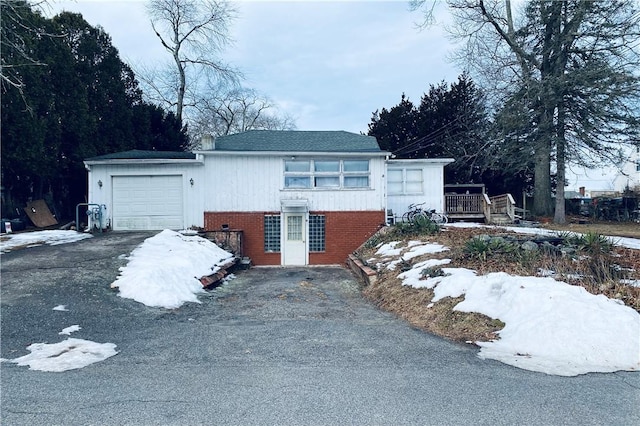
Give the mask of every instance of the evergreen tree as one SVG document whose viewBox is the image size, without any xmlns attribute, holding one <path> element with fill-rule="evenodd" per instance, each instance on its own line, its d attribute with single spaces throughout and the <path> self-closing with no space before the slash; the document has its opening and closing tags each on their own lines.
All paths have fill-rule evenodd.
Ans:
<svg viewBox="0 0 640 426">
<path fill-rule="evenodd" d="M 18 66 L 12 76 L 21 83 L 19 87 L 3 81 L 1 105 L 2 135 L 2 182 L 5 189 L 5 202 L 2 211 L 13 211 L 30 199 L 45 198 L 57 214 L 64 217 L 73 217 L 76 204 L 85 201 L 87 186 L 83 160 L 92 156 L 132 149 L 180 150 L 189 144 L 186 132 L 173 114 L 167 114 L 158 107 L 144 103 L 134 75 L 130 68 L 122 62 L 108 35 L 102 29 L 90 26 L 80 15 L 66 12 L 47 20 L 38 12 L 26 7 L 20 16 L 30 25 L 16 25 L 15 21 L 2 20 L 3 34 L 10 32 L 4 25 L 10 25 L 13 37 L 21 42 L 2 49 L 2 65 L 20 62 L 25 51 L 39 66 Z M 51 34 L 45 38 L 38 34 Z"/>
<path fill-rule="evenodd" d="M 418 112 L 413 103 L 403 94 L 402 94 L 400 103 L 389 110 L 384 108 L 379 112 L 375 110 L 371 122 L 368 126 L 368 135 L 376 137 L 380 148 L 393 153 L 400 158 L 418 158 L 419 152 L 414 150 L 406 153 L 395 153 L 404 148 L 412 141 L 418 137 L 418 130 L 417 126 Z"/>
</svg>

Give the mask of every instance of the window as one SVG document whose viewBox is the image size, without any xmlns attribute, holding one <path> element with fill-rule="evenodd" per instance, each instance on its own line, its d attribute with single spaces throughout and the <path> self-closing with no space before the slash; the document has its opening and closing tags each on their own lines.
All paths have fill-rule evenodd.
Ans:
<svg viewBox="0 0 640 426">
<path fill-rule="evenodd" d="M 401 169 L 389 169 L 387 181 L 389 194 L 423 194 L 423 178 L 422 169 L 407 169 L 403 168 Z"/>
<path fill-rule="evenodd" d="M 287 241 L 303 241 L 303 232 L 302 221 L 303 219 L 301 215 L 294 216 L 287 216 Z"/>
<path fill-rule="evenodd" d="M 334 189 L 369 188 L 369 160 L 285 160 L 285 166 L 284 187 L 288 189 L 304 189 L 308 188 L 327 189 Z"/>
<path fill-rule="evenodd" d="M 309 252 L 325 252 L 325 215 L 309 215 Z"/>
<path fill-rule="evenodd" d="M 281 222 L 280 215 L 264 215 L 264 248 L 265 252 L 280 252 L 280 240 L 281 236 L 280 227 Z"/>
</svg>

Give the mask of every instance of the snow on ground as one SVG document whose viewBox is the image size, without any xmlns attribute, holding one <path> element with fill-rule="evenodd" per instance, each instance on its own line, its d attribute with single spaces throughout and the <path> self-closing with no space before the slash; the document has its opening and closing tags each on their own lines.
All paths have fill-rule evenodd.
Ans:
<svg viewBox="0 0 640 426">
<path fill-rule="evenodd" d="M 26 348 L 32 353 L 24 356 L 12 359 L 4 359 L 1 361 L 15 363 L 21 366 L 29 366 L 29 370 L 36 370 L 48 372 L 59 372 L 81 368 L 106 359 L 117 354 L 116 345 L 112 343 L 98 343 L 82 339 L 69 338 L 61 342 L 52 344 L 42 343 L 34 343 Z"/>
<path fill-rule="evenodd" d="M 174 308 L 188 301 L 198 302 L 196 295 L 204 291 L 198 278 L 215 273 L 223 263 L 233 256 L 208 240 L 192 235 L 183 235 L 177 232 L 166 230 L 146 240 L 130 254 L 128 265 L 122 268 L 120 275 L 112 285 L 120 289 L 120 296 L 130 298 L 151 306 Z M 31 354 L 12 359 L 0 359 L 4 362 L 10 362 L 36 370 L 51 372 L 59 372 L 81 368 L 108 358 L 118 353 L 114 343 L 99 343 L 82 339 L 68 338 L 58 343 L 34 343 L 27 347 Z M 28 233 L 7 235 L 8 239 L 2 242 L 2 250 L 7 251 L 11 248 L 45 243 L 53 245 L 71 242 L 92 236 L 72 231 L 40 231 Z M 81 329 L 80 325 L 73 325 L 63 329 L 59 334 L 68 335 Z M 66 305 L 55 305 L 52 310 L 61 312 L 68 311 Z"/>
<path fill-rule="evenodd" d="M 63 329 L 62 331 L 57 334 L 62 335 L 69 335 L 73 332 L 79 331 L 82 328 L 78 325 L 73 325 Z"/>
<path fill-rule="evenodd" d="M 18 247 L 31 247 L 45 244 L 54 245 L 69 243 L 92 237 L 92 235 L 87 233 L 80 233 L 75 231 L 57 230 L 44 230 L 46 231 L 26 232 L 15 234 L 3 234 L 0 243 L 0 253 L 8 252 Z"/>
<path fill-rule="evenodd" d="M 474 271 L 462 268 L 442 268 L 445 276 L 422 279 L 423 269 L 449 264 L 451 259 L 428 259 L 418 263 L 410 270 L 400 274 L 404 285 L 434 289 L 433 303 L 443 298 L 464 295 L 465 299 L 454 308 L 460 311 L 481 313 L 506 323 L 497 340 L 488 342 L 476 342 L 481 348 L 479 356 L 500 361 L 520 368 L 563 376 L 572 376 L 589 372 L 640 371 L 640 314 L 616 300 L 590 294 L 582 288 L 544 277 L 520 277 L 498 272 L 479 277 Z M 129 262 L 112 285 L 120 289 L 120 296 L 131 298 L 147 305 L 174 308 L 186 302 L 198 302 L 197 297 L 203 290 L 198 278 L 214 273 L 231 255 L 208 240 L 171 231 L 164 231 L 140 244 L 128 257 Z M 101 343 L 69 338 L 61 342 L 52 344 L 36 343 L 27 348 L 31 354 L 8 361 L 43 371 L 62 371 L 83 367 L 117 354 L 114 343 Z M 377 255 L 383 258 L 382 263 L 387 265 L 420 255 L 445 251 L 446 247 L 433 243 L 414 241 L 407 247 L 401 247 L 399 241 L 380 246 Z M 32 241 L 51 244 L 71 242 L 70 233 L 85 238 L 91 236 L 71 231 L 38 231 Z M 626 238 L 615 241 L 629 247 L 640 249 L 640 240 Z M 515 231 L 540 234 L 553 232 L 532 228 L 507 227 Z M 69 334 L 80 329 L 78 325 L 64 328 L 61 334 Z M 66 310 L 65 305 L 57 305 L 54 310 Z M 0 246 L 4 252 L 7 241 Z M 26 234 L 14 234 L 9 243 L 17 236 Z"/>
<path fill-rule="evenodd" d="M 453 309 L 460 311 L 481 313 L 505 323 L 504 329 L 499 332 L 499 339 L 488 342 L 476 342 L 481 348 L 479 354 L 481 358 L 494 359 L 521 368 L 555 375 L 570 376 L 592 372 L 640 371 L 640 314 L 620 301 L 589 293 L 582 287 L 570 285 L 550 278 L 514 276 L 502 272 L 478 276 L 475 271 L 464 268 L 441 268 L 445 276 L 423 277 L 423 269 L 449 263 L 451 259 L 429 259 L 415 264 L 412 269 L 397 275 L 408 286 L 433 289 L 434 296 L 429 307 L 442 298 L 464 296 L 464 300 Z M 404 249 L 395 242 L 389 244 L 401 259 L 403 250 L 410 252 L 416 245 Z M 392 264 L 398 260 L 386 258 L 385 262 Z"/>
<path fill-rule="evenodd" d="M 187 302 L 199 303 L 197 295 L 205 292 L 199 278 L 210 275 L 219 270 L 221 266 L 234 256 L 207 239 L 192 235 L 184 235 L 176 231 L 165 230 L 146 240 L 131 253 L 128 264 L 120 269 L 120 275 L 110 286 L 118 288 L 120 297 L 133 299 L 148 306 L 171 309 L 176 308 Z"/>
</svg>

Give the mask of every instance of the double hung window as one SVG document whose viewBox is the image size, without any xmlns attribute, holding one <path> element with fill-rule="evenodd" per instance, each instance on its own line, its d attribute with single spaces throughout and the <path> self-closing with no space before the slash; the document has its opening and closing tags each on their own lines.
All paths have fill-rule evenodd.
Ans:
<svg viewBox="0 0 640 426">
<path fill-rule="evenodd" d="M 393 195 L 414 194 L 423 194 L 423 178 L 422 169 L 416 168 L 417 169 L 404 168 L 400 169 L 388 169 L 388 193 Z"/>
</svg>

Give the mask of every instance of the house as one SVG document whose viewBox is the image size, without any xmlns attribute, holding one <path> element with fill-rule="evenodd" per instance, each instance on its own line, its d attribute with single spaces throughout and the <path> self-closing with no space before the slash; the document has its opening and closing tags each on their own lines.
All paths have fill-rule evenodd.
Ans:
<svg viewBox="0 0 640 426">
<path fill-rule="evenodd" d="M 422 204 L 421 208 L 425 210 L 435 210 L 439 212 L 444 212 L 443 194 L 444 178 L 443 167 L 455 160 L 445 158 L 443 159 L 403 159 L 399 160 L 391 159 L 387 160 L 387 205 L 389 222 L 400 220 L 412 204 Z"/>
<path fill-rule="evenodd" d="M 390 153 L 381 150 L 373 137 L 341 131 L 278 131 L 255 130 L 223 137 L 203 139 L 201 148 L 193 152 L 167 152 L 131 151 L 94 157 L 85 161 L 89 183 L 89 203 L 105 206 L 104 220 L 114 231 L 201 228 L 207 231 L 234 231 L 242 233 L 242 254 L 251 258 L 255 265 L 307 265 L 343 263 L 347 256 L 385 223 L 388 206 L 387 187 L 387 166 L 394 177 L 392 193 L 397 197 L 419 196 L 419 185 L 435 208 L 442 205 L 443 162 L 417 161 L 403 165 L 401 160 L 389 160 Z"/>
</svg>

